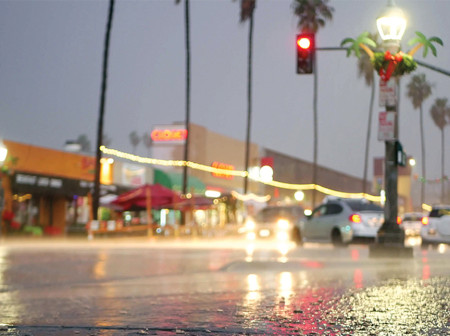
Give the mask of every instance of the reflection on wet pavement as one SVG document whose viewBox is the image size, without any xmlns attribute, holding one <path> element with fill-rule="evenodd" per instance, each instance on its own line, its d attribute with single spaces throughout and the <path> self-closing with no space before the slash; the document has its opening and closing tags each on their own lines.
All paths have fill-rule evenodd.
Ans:
<svg viewBox="0 0 450 336">
<path fill-rule="evenodd" d="M 415 258 L 404 260 L 369 260 L 367 246 L 355 246 L 339 249 L 326 245 L 309 245 L 299 248 L 279 249 L 276 245 L 235 248 L 235 242 L 232 248 L 179 248 L 155 247 L 118 249 L 104 246 L 88 249 L 29 250 L 0 248 L 0 322 L 7 325 L 6 330 L 0 328 L 0 335 L 64 336 L 69 335 L 263 335 L 444 335 L 450 332 L 449 320 L 450 282 L 449 252 L 446 246 L 428 250 L 415 249 Z"/>
</svg>

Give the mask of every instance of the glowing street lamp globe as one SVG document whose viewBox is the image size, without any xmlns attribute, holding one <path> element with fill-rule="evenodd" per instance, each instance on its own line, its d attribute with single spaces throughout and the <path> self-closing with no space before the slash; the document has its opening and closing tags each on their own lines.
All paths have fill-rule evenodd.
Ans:
<svg viewBox="0 0 450 336">
<path fill-rule="evenodd" d="M 402 38 L 406 28 L 406 19 L 403 12 L 400 8 L 396 6 L 393 0 L 388 0 L 388 5 L 380 16 L 377 20 L 377 28 L 382 40 L 389 40 L 400 41 Z"/>
<path fill-rule="evenodd" d="M 0 164 L 2 164 L 6 159 L 8 151 L 2 140 L 0 138 Z"/>
</svg>

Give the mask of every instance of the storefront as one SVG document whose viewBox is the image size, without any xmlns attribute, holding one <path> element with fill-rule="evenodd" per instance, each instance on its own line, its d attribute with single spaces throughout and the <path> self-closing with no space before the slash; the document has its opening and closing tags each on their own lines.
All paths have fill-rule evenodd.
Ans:
<svg viewBox="0 0 450 336">
<path fill-rule="evenodd" d="M 1 227 L 4 234 L 60 235 L 65 233 L 73 226 L 77 225 L 83 228 L 91 217 L 91 205 L 89 196 L 93 189 L 95 162 L 95 157 L 80 154 L 54 150 L 5 140 L 5 145 L 8 149 L 8 156 L 2 168 L 2 180 L 3 206 Z M 108 162 L 102 163 L 101 181 L 102 194 L 120 193 L 124 189 L 112 184 L 112 168 Z"/>
</svg>

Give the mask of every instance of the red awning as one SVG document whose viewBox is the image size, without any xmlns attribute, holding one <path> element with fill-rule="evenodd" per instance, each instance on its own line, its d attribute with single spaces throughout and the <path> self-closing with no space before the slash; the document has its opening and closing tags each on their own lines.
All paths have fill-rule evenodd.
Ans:
<svg viewBox="0 0 450 336">
<path fill-rule="evenodd" d="M 139 209 L 146 209 L 150 205 L 151 208 L 158 208 L 179 203 L 180 199 L 179 195 L 175 192 L 159 184 L 151 185 L 147 184 L 130 191 L 129 191 L 118 196 L 112 203 L 113 204 L 119 206 L 122 210 Z"/>
</svg>

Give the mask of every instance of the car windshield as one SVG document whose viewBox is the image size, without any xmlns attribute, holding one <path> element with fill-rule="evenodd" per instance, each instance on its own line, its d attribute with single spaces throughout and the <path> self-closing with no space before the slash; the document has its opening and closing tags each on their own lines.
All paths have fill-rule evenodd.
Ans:
<svg viewBox="0 0 450 336">
<path fill-rule="evenodd" d="M 375 204 L 365 200 L 345 200 L 345 201 L 350 207 L 353 211 L 378 211 L 382 212 L 383 210 L 381 207 Z"/>
<path fill-rule="evenodd" d="M 256 222 L 271 222 L 276 221 L 280 218 L 295 219 L 303 216 L 304 210 L 300 207 L 268 207 L 261 210 L 256 216 Z"/>
<path fill-rule="evenodd" d="M 402 220 L 407 221 L 421 221 L 423 216 L 421 215 L 405 215 L 404 219 Z"/>
<path fill-rule="evenodd" d="M 450 215 L 450 208 L 438 208 L 436 209 L 432 209 L 432 210 L 429 215 L 429 217 L 441 217 L 445 215 Z"/>
</svg>

